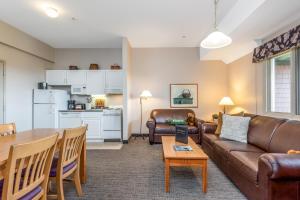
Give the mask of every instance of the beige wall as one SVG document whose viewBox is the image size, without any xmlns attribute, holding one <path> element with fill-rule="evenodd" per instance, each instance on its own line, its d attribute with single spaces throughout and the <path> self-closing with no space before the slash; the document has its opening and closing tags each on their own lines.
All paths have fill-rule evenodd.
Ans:
<svg viewBox="0 0 300 200">
<path fill-rule="evenodd" d="M 90 48 L 85 49 L 79 48 L 70 48 L 66 49 L 55 49 L 55 61 L 54 68 L 57 69 L 67 69 L 71 65 L 75 65 L 83 69 L 88 69 L 91 63 L 95 63 L 99 65 L 101 69 L 109 69 L 111 65 L 116 63 L 117 64 L 122 65 L 122 49 L 120 48 L 96 48 L 88 49 Z"/>
<path fill-rule="evenodd" d="M 130 96 L 132 100 L 131 111 L 131 116 L 132 132 L 135 133 L 139 132 L 140 111 L 139 96 L 143 89 L 149 89 L 154 97 L 144 102 L 144 112 L 143 116 L 144 120 L 143 125 L 143 132 L 148 132 L 145 126 L 145 122 L 148 118 L 152 109 L 157 108 L 169 108 L 169 83 L 198 83 L 198 101 L 199 107 L 195 111 L 198 117 L 204 119 L 210 119 L 212 113 L 215 113 L 222 109 L 218 104 L 218 103 L 223 96 L 227 95 L 227 67 L 223 62 L 217 61 L 199 61 L 198 48 L 133 48 L 131 79 L 131 89 Z"/>
<path fill-rule="evenodd" d="M 0 22 L 0 43 L 15 47 L 16 48 L 29 53 L 47 60 L 52 61 L 54 60 L 54 49 L 50 46 L 42 42 L 23 32 L 1 21 Z"/>
<path fill-rule="evenodd" d="M 27 130 L 32 128 L 32 89 L 37 87 L 37 83 L 40 81 L 44 81 L 44 72 L 45 68 L 51 67 L 52 64 L 43 60 L 12 48 L 8 47 L 4 45 L 0 45 L 0 60 L 3 60 L 5 62 L 6 74 L 5 81 L 6 99 L 6 122 L 15 122 L 17 126 L 17 131 Z"/>
</svg>

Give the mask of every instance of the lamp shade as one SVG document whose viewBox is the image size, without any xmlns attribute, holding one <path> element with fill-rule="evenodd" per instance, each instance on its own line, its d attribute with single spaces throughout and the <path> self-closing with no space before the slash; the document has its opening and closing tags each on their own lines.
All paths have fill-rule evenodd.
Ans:
<svg viewBox="0 0 300 200">
<path fill-rule="evenodd" d="M 230 37 L 219 31 L 215 31 L 211 33 L 200 43 L 201 47 L 209 49 L 213 49 L 220 48 L 230 45 L 232 43 L 232 39 Z"/>
<path fill-rule="evenodd" d="M 223 97 L 219 103 L 219 105 L 225 105 L 223 106 L 228 105 L 234 105 L 234 104 L 230 97 Z"/>
<path fill-rule="evenodd" d="M 150 91 L 149 90 L 146 90 L 142 91 L 142 93 L 140 95 L 141 98 L 147 98 L 152 97 L 152 95 Z"/>
</svg>

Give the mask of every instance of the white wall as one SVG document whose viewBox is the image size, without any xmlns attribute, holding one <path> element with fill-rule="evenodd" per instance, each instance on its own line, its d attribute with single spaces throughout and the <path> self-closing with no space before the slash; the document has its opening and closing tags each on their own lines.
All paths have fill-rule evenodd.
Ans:
<svg viewBox="0 0 300 200">
<path fill-rule="evenodd" d="M 57 69 L 67 69 L 71 65 L 75 65 L 83 69 L 88 69 L 91 63 L 95 63 L 99 65 L 100 65 L 100 69 L 110 69 L 111 64 L 118 64 L 122 66 L 122 49 L 120 48 L 100 48 L 84 49 L 80 48 L 76 49 L 72 48 L 69 48 L 65 49 L 55 49 L 55 61 L 54 68 Z"/>
<path fill-rule="evenodd" d="M 44 81 L 44 72 L 45 68 L 51 67 L 52 64 L 33 56 L 29 55 L 25 53 L 3 45 L 0 45 L 0 60 L 3 60 L 5 62 L 6 74 L 6 81 L 5 85 L 6 95 L 6 122 L 15 122 L 17 127 L 17 131 L 27 130 L 32 128 L 32 89 L 37 87 L 37 83 L 40 81 Z"/>
<path fill-rule="evenodd" d="M 228 83 L 227 76 L 227 67 L 223 62 L 217 61 L 200 61 L 198 55 L 198 48 L 134 48 L 132 54 L 131 84 L 130 85 L 131 110 L 130 123 L 132 127 L 132 133 L 139 133 L 139 127 L 140 113 L 139 94 L 145 89 L 149 89 L 154 97 L 144 102 L 143 125 L 143 132 L 147 133 L 147 129 L 145 125 L 147 119 L 149 118 L 151 110 L 157 108 L 170 108 L 169 103 L 169 84 L 174 83 L 198 83 L 198 101 L 199 107 L 193 110 L 196 112 L 197 117 L 204 119 L 211 119 L 211 115 L 223 109 L 218 104 L 221 98 L 227 94 L 227 87 Z"/>
<path fill-rule="evenodd" d="M 1 21 L 0 22 L 0 34 L 1 32 L 0 42 L 10 46 L 12 46 L 16 48 L 29 53 L 47 60 L 52 61 L 54 60 L 54 49 L 50 46 L 17 29 Z"/>
</svg>

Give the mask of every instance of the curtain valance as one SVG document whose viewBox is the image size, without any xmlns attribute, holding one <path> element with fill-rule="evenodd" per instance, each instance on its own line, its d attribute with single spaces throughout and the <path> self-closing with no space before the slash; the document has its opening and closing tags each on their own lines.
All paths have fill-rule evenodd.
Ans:
<svg viewBox="0 0 300 200">
<path fill-rule="evenodd" d="M 285 33 L 284 33 L 277 37 L 273 39 L 254 49 L 253 58 L 253 63 L 257 63 L 262 61 L 287 50 L 294 47 L 300 46 L 300 25 L 298 25 L 298 26 L 292 29 Z"/>
</svg>

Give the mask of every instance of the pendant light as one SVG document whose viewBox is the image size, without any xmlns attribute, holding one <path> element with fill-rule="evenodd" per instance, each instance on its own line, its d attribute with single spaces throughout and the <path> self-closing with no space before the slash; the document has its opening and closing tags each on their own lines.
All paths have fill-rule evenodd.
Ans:
<svg viewBox="0 0 300 200">
<path fill-rule="evenodd" d="M 232 39 L 230 37 L 223 33 L 219 31 L 218 32 L 217 25 L 217 5 L 219 1 L 220 0 L 214 0 L 214 31 L 211 33 L 203 40 L 202 41 L 200 45 L 204 48 L 211 49 L 221 48 L 229 45 L 232 43 Z"/>
</svg>

